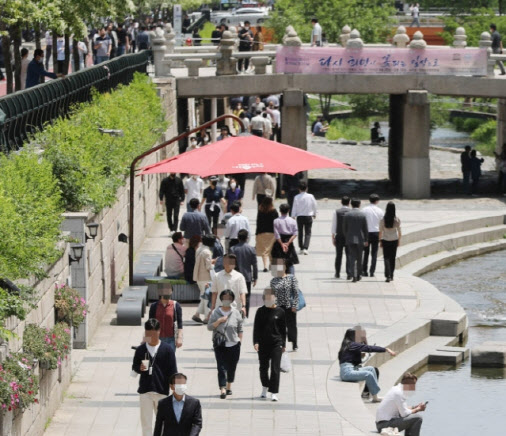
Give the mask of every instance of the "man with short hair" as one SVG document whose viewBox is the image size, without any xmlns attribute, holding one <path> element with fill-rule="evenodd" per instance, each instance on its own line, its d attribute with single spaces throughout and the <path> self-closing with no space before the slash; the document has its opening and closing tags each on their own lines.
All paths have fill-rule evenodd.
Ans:
<svg viewBox="0 0 506 436">
<path fill-rule="evenodd" d="M 257 258 L 255 249 L 248 244 L 249 231 L 245 229 L 241 229 L 238 233 L 238 243 L 231 248 L 231 253 L 236 256 L 236 268 L 245 278 L 247 288 L 246 303 L 246 316 L 249 317 L 250 297 L 251 295 L 252 283 L 255 287 L 258 277 L 258 273 Z"/>
<path fill-rule="evenodd" d="M 371 194 L 369 198 L 370 204 L 362 210 L 366 217 L 368 229 L 368 244 L 364 249 L 362 269 L 363 276 L 368 277 L 368 264 L 369 252 L 371 255 L 371 261 L 369 273 L 369 277 L 374 277 L 376 266 L 379 241 L 379 224 L 385 213 L 378 207 L 378 204 L 380 199 L 377 194 Z"/>
<path fill-rule="evenodd" d="M 351 280 L 353 275 L 351 265 L 351 260 L 348 248 L 346 244 L 346 240 L 343 228 L 344 216 L 351 210 L 349 206 L 350 202 L 350 198 L 347 196 L 343 196 L 341 200 L 342 207 L 336 210 L 333 216 L 332 227 L 332 240 L 333 244 L 336 248 L 335 269 L 335 278 L 340 278 L 340 274 L 342 261 L 343 248 L 346 255 L 346 268 L 347 280 Z"/>
<path fill-rule="evenodd" d="M 265 128 L 264 130 L 263 137 L 266 139 L 270 139 L 272 132 L 272 123 L 270 115 L 265 111 L 263 113 L 262 111 L 262 116 L 264 119 Z"/>
<path fill-rule="evenodd" d="M 35 49 L 34 53 L 34 57 L 30 63 L 28 64 L 26 78 L 26 89 L 30 88 L 39 84 L 41 77 L 49 77 L 55 79 L 58 77 L 64 77 L 63 75 L 50 72 L 44 70 L 43 61 L 44 56 L 44 52 L 40 49 Z"/>
<path fill-rule="evenodd" d="M 20 53 L 21 55 L 21 71 L 20 75 L 21 87 L 22 90 L 26 88 L 26 81 L 28 66 L 30 62 L 29 58 L 28 60 L 29 50 L 26 48 L 22 48 Z"/>
<path fill-rule="evenodd" d="M 186 212 L 183 216 L 181 221 L 180 228 L 184 233 L 184 237 L 188 242 L 191 237 L 196 235 L 201 236 L 212 233 L 206 216 L 206 215 L 199 211 L 200 201 L 196 198 L 192 198 L 189 203 L 192 212 Z"/>
<path fill-rule="evenodd" d="M 361 280 L 362 262 L 362 256 L 364 247 L 368 245 L 368 230 L 366 217 L 360 209 L 361 201 L 358 199 L 351 200 L 352 210 L 344 216 L 343 225 L 343 229 L 345 236 L 346 244 L 349 250 L 351 261 L 351 267 L 354 283 Z"/>
<path fill-rule="evenodd" d="M 187 178 L 184 183 L 184 192 L 186 196 L 187 202 L 188 200 L 187 207 L 187 211 L 190 212 L 191 210 L 189 203 L 191 199 L 195 198 L 199 200 L 199 203 L 202 199 L 204 182 L 198 175 L 194 174 Z"/>
<path fill-rule="evenodd" d="M 186 252 L 186 248 L 184 244 L 184 240 L 182 232 L 175 232 L 172 236 L 172 243 L 168 246 L 166 250 L 165 261 L 165 273 L 167 274 L 167 278 L 176 279 L 184 279 L 184 259 Z"/>
<path fill-rule="evenodd" d="M 259 206 L 266 196 L 274 198 L 276 191 L 276 181 L 269 173 L 264 173 L 257 176 L 254 181 L 252 196 L 253 201 L 255 197 Z"/>
<path fill-rule="evenodd" d="M 250 22 L 245 20 L 244 25 L 240 30 L 238 34 L 239 40 L 239 52 L 248 52 L 252 50 L 253 34 L 250 28 Z M 249 58 L 240 58 L 238 61 L 238 66 L 239 72 L 247 72 L 249 65 Z M 244 69 L 242 68 L 244 64 Z"/>
<path fill-rule="evenodd" d="M 124 27 L 123 23 L 119 23 L 117 27 L 116 33 L 117 37 L 117 41 L 116 56 L 120 56 L 128 52 L 129 50 L 129 38 L 126 30 Z"/>
<path fill-rule="evenodd" d="M 177 231 L 178 226 L 180 205 L 184 203 L 185 195 L 185 190 L 181 178 L 177 177 L 175 173 L 170 173 L 168 177 L 164 178 L 161 183 L 159 193 L 160 204 L 163 204 L 163 200 L 165 197 L 165 202 L 167 218 L 167 221 L 170 232 Z"/>
<path fill-rule="evenodd" d="M 231 290 L 235 296 L 232 307 L 242 312 L 243 316 L 246 316 L 246 302 L 247 288 L 245 279 L 243 275 L 235 269 L 236 267 L 237 259 L 234 254 L 228 254 L 224 256 L 224 269 L 214 276 L 212 280 L 212 301 L 211 312 L 217 307 L 221 307 L 222 303 L 218 296 L 223 290 Z"/>
<path fill-rule="evenodd" d="M 318 115 L 317 120 L 313 126 L 312 133 L 313 136 L 324 137 L 325 137 L 328 126 L 323 126 L 323 117 L 319 116 Z"/>
<path fill-rule="evenodd" d="M 141 31 L 137 34 L 136 43 L 137 46 L 139 51 L 144 50 L 146 50 L 150 48 L 150 37 L 148 31 L 147 33 L 147 28 L 145 25 L 141 26 Z"/>
<path fill-rule="evenodd" d="M 160 324 L 160 340 L 168 344 L 174 352 L 183 345 L 183 325 L 182 310 L 181 306 L 178 302 L 171 300 L 172 292 L 172 288 L 170 285 L 170 289 L 161 296 L 160 300 L 151 304 L 149 312 L 149 319 L 155 318 Z"/>
<path fill-rule="evenodd" d="M 307 193 L 307 182 L 301 181 L 299 185 L 299 194 L 295 196 L 293 206 L 291 213 L 291 216 L 296 219 L 298 230 L 298 239 L 300 254 L 307 255 L 311 237 L 312 225 L 314 219 L 316 219 L 317 211 L 317 204 L 315 198 L 312 194 Z"/>
<path fill-rule="evenodd" d="M 416 25 L 416 27 L 420 27 L 419 14 L 419 3 L 415 3 L 410 9 L 411 11 L 411 15 L 413 18 L 411 23 L 409 27 L 411 27 L 414 25 Z"/>
<path fill-rule="evenodd" d="M 469 195 L 471 194 L 470 186 L 471 166 L 471 148 L 468 144 L 466 147 L 465 145 L 465 150 L 461 153 L 460 157 L 461 165 L 461 169 L 463 176 L 463 188 L 465 193 Z"/>
<path fill-rule="evenodd" d="M 313 18 L 311 21 L 312 27 L 313 27 L 311 35 L 311 47 L 316 46 L 320 47 L 322 44 L 322 29 L 319 23 L 317 18 Z"/>
<path fill-rule="evenodd" d="M 492 43 L 491 47 L 494 54 L 502 54 L 503 48 L 502 38 L 500 34 L 497 30 L 496 24 L 490 24 L 490 31 L 491 35 Z M 505 75 L 506 73 L 502 60 L 497 60 L 496 63 L 499 67 L 501 71 L 501 75 Z"/>
<path fill-rule="evenodd" d="M 222 35 L 222 25 L 218 24 L 214 30 L 212 32 L 211 37 L 211 41 L 213 45 L 218 46 L 220 42 Z"/>
<path fill-rule="evenodd" d="M 238 201 L 234 201 L 230 209 L 232 216 L 228 221 L 226 225 L 225 232 L 225 238 L 229 241 L 228 247 L 229 249 L 235 245 L 239 243 L 238 234 L 240 230 L 244 229 L 250 233 L 250 229 L 249 222 L 248 218 L 244 216 L 240 213 L 241 209 L 241 203 Z"/>
<path fill-rule="evenodd" d="M 266 127 L 264 119 L 261 114 L 261 110 L 256 110 L 255 112 L 255 116 L 251 119 L 250 124 L 251 133 L 256 136 L 261 137 L 263 137 Z"/>
<path fill-rule="evenodd" d="M 280 141 L 281 137 L 281 115 L 279 110 L 279 106 L 277 105 L 271 100 L 268 104 L 268 106 L 266 109 L 267 113 L 271 116 L 272 122 L 272 133 L 270 139 L 276 141 Z"/>
<path fill-rule="evenodd" d="M 170 389 L 174 392 L 170 396 L 159 401 L 154 433 L 153 436 L 198 436 L 202 428 L 202 412 L 201 405 L 199 400 L 186 394 L 187 390 L 187 376 L 181 373 L 176 373 L 171 376 L 170 383 Z"/>
<path fill-rule="evenodd" d="M 409 395 L 414 393 L 417 381 L 417 377 L 409 372 L 404 374 L 400 383 L 390 389 L 378 407 L 376 414 L 376 426 L 379 433 L 386 428 L 396 428 L 400 431 L 405 431 L 406 436 L 419 436 L 422 424 L 423 418 L 415 414 L 426 410 L 427 402 L 410 407 L 406 404 L 406 400 Z"/>
<path fill-rule="evenodd" d="M 132 370 L 140 374 L 139 387 L 137 392 L 140 394 L 140 408 L 142 436 L 150 436 L 153 434 L 152 423 L 153 413 L 157 413 L 158 402 L 169 394 L 169 381 L 172 374 L 177 373 L 177 366 L 175 354 L 167 343 L 160 341 L 160 324 L 158 320 L 152 318 L 145 322 L 145 341 L 137 348 L 133 359 Z"/>
<path fill-rule="evenodd" d="M 107 35 L 105 27 L 102 27 L 99 32 L 99 36 L 95 40 L 94 44 L 94 48 L 96 51 L 96 65 L 106 61 L 110 59 L 112 45 L 110 37 Z"/>
</svg>

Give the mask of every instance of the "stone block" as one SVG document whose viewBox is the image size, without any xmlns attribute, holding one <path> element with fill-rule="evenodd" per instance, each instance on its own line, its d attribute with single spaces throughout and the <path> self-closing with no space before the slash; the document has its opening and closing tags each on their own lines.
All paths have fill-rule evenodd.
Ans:
<svg viewBox="0 0 506 436">
<path fill-rule="evenodd" d="M 303 106 L 303 95 L 304 95 L 302 91 L 298 89 L 288 89 L 283 92 L 283 106 L 288 107 L 293 106 L 291 107 L 298 106 Z"/>
<path fill-rule="evenodd" d="M 497 368 L 506 368 L 506 342 L 487 341 L 471 350 L 471 367 Z"/>
<path fill-rule="evenodd" d="M 462 362 L 463 358 L 463 353 L 456 351 L 443 351 L 437 350 L 429 353 L 428 364 L 445 364 L 456 365 Z"/>
<path fill-rule="evenodd" d="M 431 336 L 443 336 L 454 337 L 460 335 L 465 329 L 466 321 L 466 317 L 465 313 L 453 312 L 442 312 L 431 319 Z"/>
<path fill-rule="evenodd" d="M 122 296 L 118 301 L 116 312 L 117 314 L 117 325 L 137 326 L 141 325 L 143 305 L 142 299 L 137 297 L 128 297 Z"/>
<path fill-rule="evenodd" d="M 202 65 L 202 59 L 186 59 L 184 62 L 186 67 L 188 68 L 188 76 L 191 77 L 195 77 L 199 75 L 199 69 Z"/>
<path fill-rule="evenodd" d="M 269 62 L 269 58 L 266 56 L 262 56 L 260 57 L 253 57 L 252 56 L 251 61 L 255 68 L 255 74 L 265 74 L 266 72 L 266 68 Z"/>
</svg>

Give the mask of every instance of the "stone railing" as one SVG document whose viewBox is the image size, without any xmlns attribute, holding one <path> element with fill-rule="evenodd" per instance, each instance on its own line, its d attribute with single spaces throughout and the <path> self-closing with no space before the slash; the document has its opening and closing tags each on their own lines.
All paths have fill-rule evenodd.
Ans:
<svg viewBox="0 0 506 436">
<path fill-rule="evenodd" d="M 155 68 L 155 75 L 159 77 L 165 77 L 170 75 L 173 68 L 187 68 L 189 77 L 198 77 L 200 68 L 211 66 L 215 67 L 217 76 L 238 74 L 237 63 L 239 59 L 249 58 L 256 74 L 267 74 L 267 65 L 272 64 L 272 72 L 275 72 L 275 66 L 276 50 L 281 46 L 306 46 L 310 44 L 303 44 L 292 25 L 287 27 L 281 44 L 264 44 L 264 51 L 253 51 L 241 52 L 237 51 L 238 43 L 238 36 L 234 28 L 223 33 L 219 46 L 212 45 L 193 47 L 175 47 L 175 35 L 169 23 L 164 31 L 159 28 L 152 42 Z M 466 30 L 462 26 L 456 29 L 452 46 L 442 46 L 428 45 L 421 31 L 416 31 L 411 40 L 404 26 L 399 26 L 390 43 L 380 44 L 365 44 L 361 38 L 359 30 L 344 26 L 339 37 L 340 46 L 350 49 L 395 47 L 401 49 L 419 49 L 442 50 L 454 48 L 477 50 L 483 48 L 487 48 L 487 76 L 494 76 L 494 63 L 499 60 L 506 60 L 506 55 L 491 54 L 491 36 L 489 32 L 483 32 L 480 38 L 479 47 L 468 48 Z"/>
</svg>

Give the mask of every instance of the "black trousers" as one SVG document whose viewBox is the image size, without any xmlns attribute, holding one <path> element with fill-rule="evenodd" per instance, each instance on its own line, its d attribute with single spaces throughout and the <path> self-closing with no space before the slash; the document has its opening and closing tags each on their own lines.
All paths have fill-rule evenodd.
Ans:
<svg viewBox="0 0 506 436">
<path fill-rule="evenodd" d="M 220 206 L 216 203 L 213 211 L 210 210 L 211 206 L 206 204 L 205 207 L 205 213 L 208 220 L 208 222 L 214 234 L 216 234 L 217 233 L 218 223 L 220 212 Z"/>
<path fill-rule="evenodd" d="M 253 129 L 252 128 L 251 133 L 254 135 L 259 137 L 263 137 L 263 131 L 261 130 Z"/>
<path fill-rule="evenodd" d="M 258 359 L 259 357 L 259 367 L 260 379 L 263 387 L 267 387 L 269 392 L 276 394 L 279 392 L 280 374 L 280 365 L 282 353 L 282 346 L 263 346 L 259 343 Z M 269 365 L 270 367 L 270 376 L 269 373 Z"/>
<path fill-rule="evenodd" d="M 166 209 L 168 228 L 169 226 L 170 231 L 177 231 L 178 226 L 179 222 L 179 218 L 180 204 L 179 200 L 175 200 L 175 201 L 166 202 Z"/>
<path fill-rule="evenodd" d="M 299 191 L 290 189 L 291 190 L 286 191 L 286 193 L 287 201 L 290 207 L 290 211 L 292 210 L 293 206 L 294 199 L 297 194 L 298 196 Z"/>
<path fill-rule="evenodd" d="M 342 263 L 343 251 L 344 250 L 346 257 L 346 273 L 348 277 L 352 277 L 353 275 L 351 260 L 348 248 L 345 243 L 345 238 L 336 236 L 335 241 L 336 252 L 335 265 L 335 270 L 336 274 L 340 274 L 341 268 Z"/>
<path fill-rule="evenodd" d="M 361 276 L 362 266 L 362 258 L 364 246 L 361 244 L 349 244 L 348 248 L 350 255 L 350 260 L 352 275 L 354 278 L 358 278 Z"/>
<path fill-rule="evenodd" d="M 384 263 L 385 277 L 388 278 L 394 278 L 395 264 L 396 254 L 397 252 L 398 240 L 392 241 L 388 241 L 382 240 L 383 250 Z"/>
<path fill-rule="evenodd" d="M 245 58 L 245 59 L 240 58 L 239 60 L 238 58 L 238 70 L 241 71 L 243 70 L 243 64 L 244 66 L 244 71 L 246 71 L 248 69 L 250 60 L 249 58 Z M 251 51 L 250 49 L 247 50 L 239 48 L 239 50 L 240 52 Z"/>
<path fill-rule="evenodd" d="M 298 237 L 299 249 L 308 249 L 310 244 L 311 234 L 313 221 L 313 217 L 309 216 L 297 216 Z"/>
<path fill-rule="evenodd" d="M 246 300 L 246 317 L 249 317 L 250 301 L 251 294 L 252 282 L 248 282 L 247 280 L 246 285 L 247 289 Z"/>
<path fill-rule="evenodd" d="M 297 338 L 298 334 L 297 327 L 297 312 L 293 312 L 291 308 L 284 308 L 285 312 L 285 316 L 287 329 L 288 342 L 292 342 L 293 348 L 297 348 Z"/>
<path fill-rule="evenodd" d="M 239 343 L 231 347 L 227 347 L 223 346 L 214 348 L 215 356 L 217 364 L 219 388 L 225 388 L 227 383 L 234 383 L 236 368 L 240 357 L 241 343 Z"/>
<path fill-rule="evenodd" d="M 368 246 L 364 247 L 363 260 L 362 270 L 365 276 L 368 269 L 368 263 L 369 253 L 371 254 L 370 275 L 375 273 L 377 258 L 378 249 L 379 241 L 379 232 L 368 232 Z"/>
</svg>

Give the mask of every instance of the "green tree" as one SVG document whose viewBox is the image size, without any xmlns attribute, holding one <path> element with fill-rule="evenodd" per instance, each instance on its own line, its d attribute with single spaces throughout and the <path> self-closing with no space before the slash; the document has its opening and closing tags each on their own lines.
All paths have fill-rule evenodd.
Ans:
<svg viewBox="0 0 506 436">
<path fill-rule="evenodd" d="M 329 43 L 338 43 L 342 27 L 347 25 L 360 31 L 362 39 L 366 42 L 383 42 L 390 33 L 392 22 L 390 17 L 395 14 L 393 3 L 375 0 L 366 1 L 362 0 L 328 0 L 321 2 L 316 2 L 312 0 L 277 0 L 276 9 L 266 24 L 274 29 L 277 40 L 281 40 L 288 25 L 292 25 L 304 42 L 309 42 L 311 33 L 311 18 L 316 16 Z"/>
</svg>

